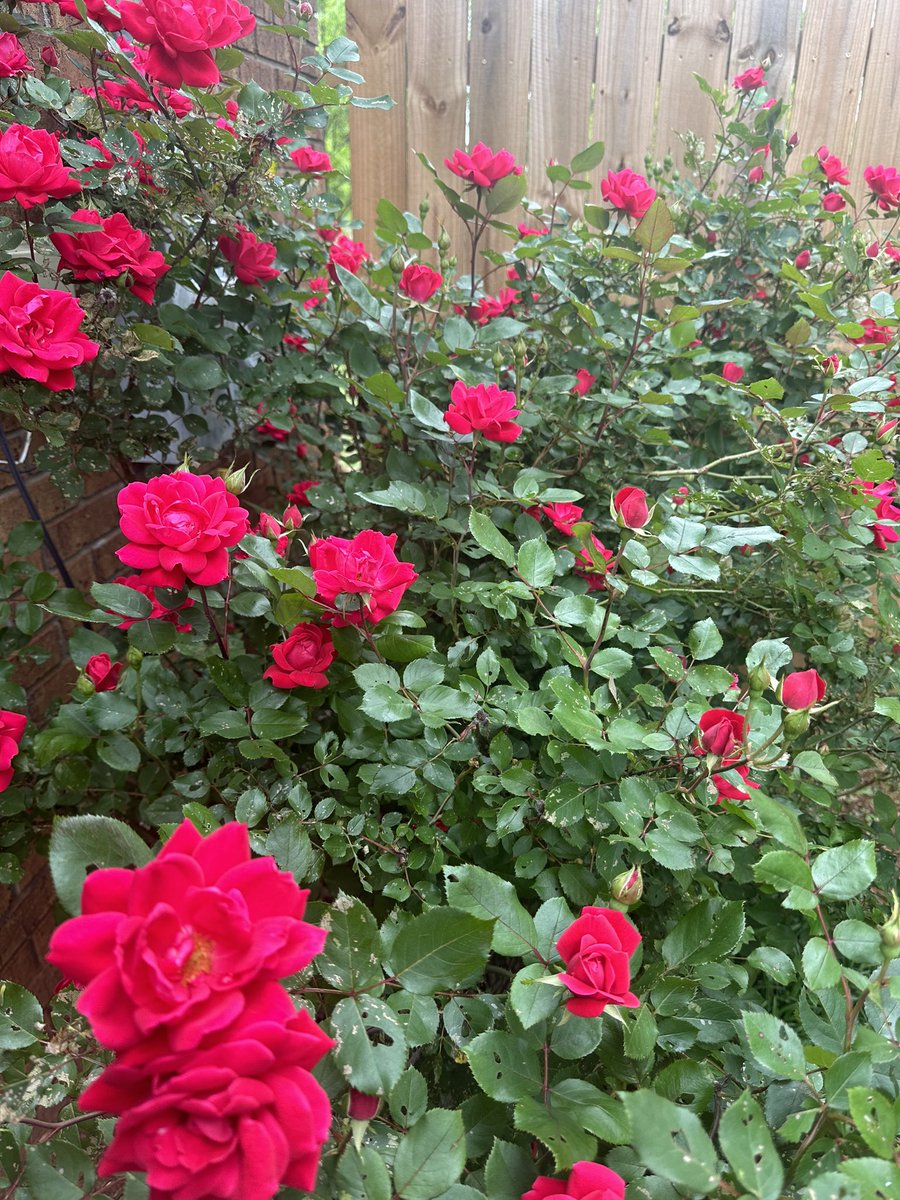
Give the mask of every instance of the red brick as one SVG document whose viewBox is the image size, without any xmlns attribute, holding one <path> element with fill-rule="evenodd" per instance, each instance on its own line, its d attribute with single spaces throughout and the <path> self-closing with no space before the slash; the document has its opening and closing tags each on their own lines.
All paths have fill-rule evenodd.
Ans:
<svg viewBox="0 0 900 1200">
<path fill-rule="evenodd" d="M 71 510 L 49 525 L 50 532 L 64 559 L 72 558 L 81 550 L 116 528 L 119 514 L 116 503 L 117 487 L 113 486 L 91 497 L 80 500 Z"/>
</svg>

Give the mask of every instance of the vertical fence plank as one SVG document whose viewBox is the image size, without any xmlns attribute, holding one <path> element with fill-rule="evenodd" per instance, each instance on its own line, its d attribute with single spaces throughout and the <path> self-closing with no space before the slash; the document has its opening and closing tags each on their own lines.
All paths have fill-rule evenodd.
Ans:
<svg viewBox="0 0 900 1200">
<path fill-rule="evenodd" d="M 589 144 L 596 43 L 596 18 L 597 0 L 533 0 L 532 64 L 528 143 L 529 195 L 546 204 L 552 196 L 552 187 L 545 175 L 545 167 L 551 157 L 564 164 Z M 571 211 L 581 211 L 584 193 L 567 193 L 564 203 Z"/>
<path fill-rule="evenodd" d="M 766 69 L 767 93 L 781 99 L 788 99 L 795 72 L 797 52 L 799 46 L 802 0 L 737 0 L 728 74 L 729 81 L 736 75 L 753 66 L 764 65 Z"/>
<path fill-rule="evenodd" d="M 862 201 L 866 192 L 863 175 L 866 166 L 882 163 L 900 168 L 900 123 L 897 118 L 900 107 L 900 5 L 894 0 L 879 0 L 865 71 L 862 97 L 855 125 L 855 134 L 850 162 L 851 178 L 858 201 Z"/>
<path fill-rule="evenodd" d="M 445 177 L 449 178 L 442 161 L 456 148 L 465 146 L 466 124 L 468 45 L 467 0 L 415 0 L 407 5 L 408 23 L 408 126 L 409 134 L 407 207 L 415 212 L 421 199 L 427 194 L 432 204 L 426 226 L 432 237 L 437 235 L 439 223 L 443 223 L 461 260 L 468 241 L 464 225 L 449 207 L 429 175 L 414 156 L 414 152 L 423 152 Z"/>
<path fill-rule="evenodd" d="M 846 159 L 851 149 L 859 95 L 869 43 L 875 0 L 854 0 L 853 4 L 836 4 L 831 0 L 807 0 L 794 95 L 792 123 L 801 137 L 795 155 L 797 163 L 824 142 L 839 156 Z"/>
<path fill-rule="evenodd" d="M 470 67 L 470 143 L 483 142 L 495 149 L 508 149 L 519 163 L 524 163 L 527 151 L 528 98 L 530 74 L 531 23 L 517 18 L 508 0 L 473 0 L 471 22 Z M 487 248 L 508 249 L 508 239 L 490 228 L 484 240 Z"/>
<path fill-rule="evenodd" d="M 358 44 L 360 52 L 360 72 L 365 78 L 364 94 L 372 96 L 388 94 L 395 100 L 395 107 L 388 112 L 351 107 L 349 111 L 351 154 L 353 217 L 364 222 L 363 234 L 371 251 L 374 247 L 374 224 L 377 203 L 383 196 L 403 210 L 407 202 L 408 144 L 406 101 L 406 6 L 398 0 L 347 0 L 347 35 Z"/>
<path fill-rule="evenodd" d="M 605 158 L 598 175 L 626 167 L 641 172 L 644 155 L 652 149 L 662 36 L 667 0 L 600 0 L 593 137 L 606 143 Z"/>
<path fill-rule="evenodd" d="M 726 81 L 731 41 L 732 0 L 670 0 L 664 33 L 660 80 L 659 111 L 655 147 L 656 158 L 662 159 L 669 152 L 679 165 L 683 160 L 683 145 L 678 135 L 690 130 L 704 141 L 708 157 L 714 150 L 718 123 L 711 103 L 701 92 L 693 76 L 697 73 L 719 88 Z"/>
</svg>

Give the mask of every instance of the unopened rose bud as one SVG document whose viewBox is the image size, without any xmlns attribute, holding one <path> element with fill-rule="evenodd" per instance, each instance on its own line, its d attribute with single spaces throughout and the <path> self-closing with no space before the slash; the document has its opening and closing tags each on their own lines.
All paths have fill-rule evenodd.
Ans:
<svg viewBox="0 0 900 1200">
<path fill-rule="evenodd" d="M 505 364 L 505 356 L 502 350 L 499 347 L 494 350 L 492 357 L 492 362 L 495 368 L 499 370 L 503 368 Z"/>
<path fill-rule="evenodd" d="M 892 890 L 893 907 L 891 913 L 884 925 L 880 927 L 882 951 L 884 960 L 888 962 L 900 957 L 900 905 L 896 893 Z"/>
<path fill-rule="evenodd" d="M 355 1089 L 351 1088 L 349 1092 L 348 1114 L 352 1120 L 368 1121 L 373 1118 L 376 1114 L 380 1105 L 380 1097 L 363 1093 Z"/>
<path fill-rule="evenodd" d="M 834 374 L 840 369 L 840 360 L 837 354 L 833 354 L 822 359 L 820 364 L 821 368 L 825 374 Z"/>
<path fill-rule="evenodd" d="M 59 65 L 59 59 L 57 53 L 52 45 L 47 45 L 41 49 L 40 56 L 43 63 L 50 69 L 56 69 Z"/>
<path fill-rule="evenodd" d="M 127 665 L 134 669 L 139 669 L 142 663 L 144 655 L 140 650 L 135 647 L 129 647 L 125 656 Z"/>
<path fill-rule="evenodd" d="M 799 136 L 798 132 L 794 132 L 789 138 L 787 144 L 791 149 L 795 148 L 799 143 Z"/>
<path fill-rule="evenodd" d="M 430 210 L 430 203 L 427 199 L 423 199 L 419 205 L 419 214 L 420 220 L 424 222 Z"/>
<path fill-rule="evenodd" d="M 636 530 L 642 529 L 649 521 L 651 513 L 647 503 L 647 494 L 643 489 L 635 487 L 625 487 L 620 489 L 613 495 L 611 503 L 611 514 L 621 528 Z"/>
<path fill-rule="evenodd" d="M 87 698 L 95 694 L 96 689 L 92 681 L 86 675 L 81 674 L 76 682 L 74 690 L 77 695 Z"/>
<path fill-rule="evenodd" d="M 298 15 L 301 20 L 310 20 L 314 15 L 314 9 L 312 4 L 307 2 L 301 2 L 298 7 Z"/>
<path fill-rule="evenodd" d="M 252 477 L 252 474 L 248 480 L 246 465 L 238 469 L 231 469 L 224 477 L 226 490 L 235 495 L 241 495 L 246 489 Z"/>
<path fill-rule="evenodd" d="M 517 362 L 524 362 L 527 354 L 527 345 L 523 338 L 519 337 L 516 341 L 513 348 L 515 358 Z"/>
<path fill-rule="evenodd" d="M 876 435 L 876 441 L 880 444 L 889 444 L 893 442 L 896 435 L 897 427 L 900 422 L 897 418 L 884 422 L 878 429 Z"/>
<path fill-rule="evenodd" d="M 756 696 L 773 686 L 774 681 L 769 671 L 763 664 L 759 664 L 748 672 L 748 683 L 750 694 Z"/>
<path fill-rule="evenodd" d="M 456 256 L 449 256 L 445 261 L 447 270 L 452 271 L 456 268 L 458 260 Z"/>
<path fill-rule="evenodd" d="M 644 885 L 640 866 L 624 871 L 613 879 L 610 890 L 612 898 L 622 904 L 629 906 L 636 905 L 643 895 Z"/>
<path fill-rule="evenodd" d="M 880 247 L 877 238 L 866 247 L 865 252 L 866 257 L 871 258 L 875 258 L 878 256 Z"/>
<path fill-rule="evenodd" d="M 444 227 L 441 227 L 437 242 L 439 251 L 443 254 L 446 254 L 451 247 L 451 240 L 449 235 Z"/>
<path fill-rule="evenodd" d="M 785 737 L 791 739 L 801 736 L 808 730 L 810 722 L 810 715 L 807 709 L 802 711 L 795 711 L 788 713 L 784 720 L 783 726 Z"/>
<path fill-rule="evenodd" d="M 303 518 L 297 505 L 291 505 L 285 508 L 282 518 L 282 524 L 285 530 L 298 529 L 303 525 Z"/>
</svg>

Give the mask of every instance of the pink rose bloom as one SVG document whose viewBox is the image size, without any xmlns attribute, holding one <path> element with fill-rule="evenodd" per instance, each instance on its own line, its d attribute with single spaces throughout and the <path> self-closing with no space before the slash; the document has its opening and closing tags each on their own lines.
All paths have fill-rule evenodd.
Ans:
<svg viewBox="0 0 900 1200">
<path fill-rule="evenodd" d="M 319 151 L 309 146 L 303 146 L 290 153 L 290 158 L 301 173 L 313 175 L 330 173 L 333 169 L 329 154 Z"/>
<path fill-rule="evenodd" d="M 635 530 L 643 528 L 649 520 L 649 511 L 647 503 L 647 495 L 644 490 L 636 487 L 625 487 L 616 492 L 613 501 L 613 507 L 619 522 L 623 527 Z"/>
<path fill-rule="evenodd" d="M 797 269 L 801 270 L 806 268 L 809 266 L 811 259 L 811 253 L 808 249 L 804 249 L 795 257 L 794 264 Z"/>
<path fill-rule="evenodd" d="M 132 482 L 119 492 L 117 502 L 121 514 L 119 526 L 128 544 L 117 552 L 117 557 L 126 565 L 144 570 L 157 570 L 168 586 L 180 587 L 187 581 L 200 586 L 212 586 L 226 579 L 229 568 L 228 550 L 239 542 L 249 529 L 247 511 L 239 505 L 238 498 L 227 490 L 223 478 L 178 471 L 151 479 L 148 483 Z"/>
<path fill-rule="evenodd" d="M 302 920 L 309 891 L 300 889 L 290 874 L 278 871 L 272 857 L 251 858 L 247 827 L 232 821 L 204 837 L 184 819 L 153 861 L 137 869 L 103 868 L 88 874 L 82 891 L 82 914 L 60 924 L 51 937 L 48 961 L 84 988 L 76 1004 L 101 1044 L 118 1051 L 138 1046 L 154 1034 L 180 1058 L 208 1036 L 226 1029 L 244 1012 L 247 989 L 297 972 L 309 964 L 324 944 L 326 932 Z"/>
<path fill-rule="evenodd" d="M 474 146 L 469 154 L 460 149 L 454 150 L 452 157 L 445 159 L 445 164 L 452 173 L 480 188 L 491 188 L 502 179 L 512 174 L 521 175 L 523 168 L 515 163 L 514 155 L 505 150 L 495 152 L 488 146 L 480 142 Z"/>
<path fill-rule="evenodd" d="M 112 662 L 108 654 L 94 654 L 89 658 L 84 668 L 84 674 L 91 682 L 97 692 L 111 691 L 115 689 L 124 667 L 122 662 Z"/>
<path fill-rule="evenodd" d="M 190 622 L 184 622 L 179 616 L 184 610 L 194 607 L 195 601 L 187 596 L 170 608 L 161 603 L 157 595 L 157 589 L 163 590 L 167 596 L 174 600 L 178 593 L 164 581 L 168 578 L 165 572 L 146 571 L 135 575 L 116 577 L 112 582 L 128 587 L 143 595 L 151 602 L 152 608 L 147 620 L 165 620 L 175 625 L 177 632 L 189 632 L 191 628 Z M 122 630 L 127 630 L 140 618 L 126 618 L 116 627 Z"/>
<path fill-rule="evenodd" d="M 12 371 L 24 378 L 37 381 L 53 392 L 75 387 L 74 367 L 93 360 L 99 351 L 99 344 L 92 341 L 80 330 L 85 314 L 77 300 L 68 292 L 45 288 L 36 283 L 22 280 L 7 270 L 0 279 L 0 372 Z"/>
<path fill-rule="evenodd" d="M 550 231 L 549 227 L 543 226 L 536 228 L 529 227 L 520 222 L 517 227 L 519 234 L 521 238 L 544 236 L 548 235 Z"/>
<path fill-rule="evenodd" d="M 397 609 L 406 590 L 419 576 L 411 564 L 400 561 L 395 554 L 396 534 L 388 536 L 373 530 L 365 530 L 348 539 L 334 536 L 315 540 L 310 544 L 309 557 L 317 589 L 316 600 L 332 611 L 329 618 L 335 627 L 379 622 Z"/>
<path fill-rule="evenodd" d="M 628 919 L 618 910 L 588 906 L 557 940 L 556 947 L 567 969 L 558 977 L 572 993 L 565 1006 L 574 1016 L 598 1017 L 609 1004 L 633 1008 L 638 1007 L 640 1000 L 630 992 L 630 960 L 641 940 L 641 936 Z"/>
<path fill-rule="evenodd" d="M 596 564 L 587 549 L 582 548 L 576 556 L 576 564 L 574 568 L 574 574 L 587 581 L 589 590 L 606 590 L 605 578 L 607 571 Z M 598 538 L 592 534 L 591 538 L 595 556 L 601 558 L 605 564 L 611 562 L 615 556 L 612 550 L 606 548 Z"/>
<path fill-rule="evenodd" d="M 320 276 L 309 280 L 307 285 L 310 290 L 311 294 L 308 298 L 303 301 L 303 307 L 308 310 L 313 309 L 326 301 L 329 291 L 329 280 L 324 276 Z"/>
<path fill-rule="evenodd" d="M 744 374 L 744 369 L 730 360 L 723 365 L 721 373 L 723 378 L 730 383 L 736 383 L 740 382 Z"/>
<path fill-rule="evenodd" d="M 656 189 L 649 185 L 645 177 L 626 168 L 618 172 L 610 171 L 605 179 L 601 181 L 601 191 L 603 198 L 614 208 L 637 220 L 643 217 L 651 206 L 657 195 Z"/>
<path fill-rule="evenodd" d="M 445 423 L 459 435 L 482 432 L 486 440 L 508 443 L 517 439 L 522 432 L 522 427 L 513 420 L 521 413 L 515 408 L 516 397 L 514 392 L 501 390 L 497 384 L 481 384 L 471 387 L 458 380 L 451 391 L 451 402 L 444 416 Z"/>
<path fill-rule="evenodd" d="M 443 283 L 443 278 L 440 273 L 427 265 L 416 263 L 410 263 L 404 269 L 399 280 L 399 289 L 417 303 L 424 304 L 439 290 Z"/>
<path fill-rule="evenodd" d="M 184 84 L 197 87 L 207 87 L 218 83 L 221 77 L 211 50 L 228 46 L 251 33 L 255 26 L 255 18 L 248 8 L 236 0 L 126 0 L 120 5 L 123 27 L 138 41 L 148 46 L 147 73 L 156 79 L 177 89 Z"/>
<path fill-rule="evenodd" d="M 10 78 L 33 72 L 34 68 L 17 37 L 11 33 L 1 33 L 0 38 L 0 78 Z"/>
<path fill-rule="evenodd" d="M 822 198 L 822 207 L 825 212 L 838 212 L 842 210 L 846 207 L 846 202 L 839 192 L 827 191 Z"/>
<path fill-rule="evenodd" d="M 748 181 L 754 184 L 761 182 L 764 177 L 764 169 L 762 165 L 757 165 L 748 171 Z"/>
<path fill-rule="evenodd" d="M 876 166 L 869 166 L 864 171 L 864 179 L 877 202 L 877 206 L 884 211 L 900 207 L 900 173 L 893 167 L 880 164 Z"/>
<path fill-rule="evenodd" d="M 864 331 L 863 336 L 848 339 L 855 345 L 869 345 L 873 344 L 886 345 L 890 343 L 897 331 L 893 327 L 881 325 L 872 318 L 865 318 L 859 322 Z"/>
<path fill-rule="evenodd" d="M 152 1196 L 161 1200 L 270 1200 L 283 1186 L 313 1191 L 321 1149 L 329 1134 L 332 1113 L 327 1095 L 310 1072 L 334 1043 L 304 1010 L 296 1011 L 283 988 L 271 983 L 250 997 L 240 1018 L 216 1041 L 186 1053 L 164 1054 L 149 1061 L 143 1047 L 126 1053 L 106 1068 L 78 1100 L 83 1111 L 102 1111 L 118 1115 L 114 1136 L 97 1169 L 102 1178 L 128 1171 L 145 1172 Z"/>
<path fill-rule="evenodd" d="M 64 198 L 81 191 L 81 184 L 62 160 L 57 137 L 43 129 L 35 129 L 23 124 L 11 124 L 0 135 L 0 204 L 15 200 L 25 210 L 45 203 L 50 199 Z"/>
<path fill-rule="evenodd" d="M 900 247 L 893 244 L 890 240 L 886 240 L 883 247 L 885 254 L 893 260 L 900 262 Z"/>
<path fill-rule="evenodd" d="M 779 690 L 779 699 L 786 708 L 799 711 L 809 709 L 824 698 L 826 691 L 826 683 L 813 668 L 805 671 L 791 673 L 782 680 Z"/>
<path fill-rule="evenodd" d="M 761 65 L 756 67 L 750 68 L 738 75 L 733 80 L 733 86 L 736 90 L 744 92 L 751 92 L 767 85 L 764 76 L 764 69 Z"/>
<path fill-rule="evenodd" d="M 122 28 L 122 22 L 116 7 L 105 0 L 86 0 L 85 8 L 89 17 L 112 33 Z M 60 13 L 81 22 L 81 15 L 76 6 L 74 0 L 57 0 Z M 47 64 L 52 67 L 58 66 L 58 62 Z M 42 59 L 45 54 L 42 50 Z"/>
<path fill-rule="evenodd" d="M 589 392 L 593 385 L 597 381 L 597 377 L 592 374 L 584 368 L 579 368 L 576 372 L 576 385 L 571 389 L 572 393 L 579 396 L 583 396 Z"/>
<path fill-rule="evenodd" d="M 596 1163 L 581 1161 L 574 1164 L 567 1180 L 563 1181 L 543 1176 L 536 1177 L 531 1189 L 522 1196 L 521 1200 L 624 1200 L 626 1184 L 624 1179 L 611 1169 Z"/>
<path fill-rule="evenodd" d="M 133 295 L 147 303 L 152 303 L 156 286 L 163 275 L 171 269 L 162 253 L 152 249 L 149 236 L 133 227 L 124 213 L 116 213 L 102 219 L 96 209 L 77 209 L 71 214 L 74 221 L 101 226 L 100 230 L 70 233 L 60 232 L 50 234 L 50 240 L 60 255 L 58 270 L 71 270 L 74 279 L 94 281 L 126 275 Z"/>
<path fill-rule="evenodd" d="M 6 710 L 0 709 L 0 792 L 4 791 L 10 786 L 14 773 L 12 761 L 18 753 L 27 722 L 27 716 Z"/>
<path fill-rule="evenodd" d="M 831 186 L 849 186 L 850 181 L 847 168 L 838 156 L 830 153 L 827 146 L 823 145 L 818 148 L 817 153 L 819 160 L 819 166 L 823 173 L 827 183 Z"/>
<path fill-rule="evenodd" d="M 235 228 L 236 234 L 234 238 L 222 234 L 218 240 L 218 246 L 225 259 L 232 265 L 237 279 L 249 286 L 257 285 L 279 276 L 279 271 L 271 266 L 276 256 L 277 250 L 273 243 L 261 241 L 243 225 L 237 224 Z"/>
<path fill-rule="evenodd" d="M 555 528 L 565 536 L 572 536 L 573 526 L 582 520 L 584 510 L 577 505 L 569 503 L 551 503 L 543 506 L 539 511 L 548 517 Z"/>
<path fill-rule="evenodd" d="M 264 671 L 264 678 L 269 679 L 275 687 L 285 689 L 299 687 L 323 689 L 328 683 L 326 672 L 334 660 L 335 652 L 331 635 L 327 629 L 313 623 L 298 623 L 285 640 L 269 646 L 275 664 Z"/>
<path fill-rule="evenodd" d="M 331 241 L 329 248 L 329 272 L 333 280 L 337 283 L 337 277 L 334 269 L 335 265 L 339 265 L 355 275 L 368 258 L 368 253 L 364 243 L 355 241 L 343 234 L 340 234 Z"/>
</svg>

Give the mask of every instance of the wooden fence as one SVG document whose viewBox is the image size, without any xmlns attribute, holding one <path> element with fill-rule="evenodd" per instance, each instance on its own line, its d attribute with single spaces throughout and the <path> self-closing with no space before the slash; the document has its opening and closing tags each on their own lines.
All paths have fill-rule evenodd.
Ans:
<svg viewBox="0 0 900 1200">
<path fill-rule="evenodd" d="M 801 136 L 796 161 L 824 142 L 850 164 L 852 182 L 861 197 L 863 168 L 870 163 L 900 164 L 900 0 L 405 0 L 346 0 L 348 35 L 359 43 L 365 95 L 390 94 L 398 103 L 392 111 L 350 110 L 353 211 L 371 240 L 376 203 L 381 196 L 414 213 L 423 195 L 431 199 L 430 232 L 442 221 L 459 247 L 460 224 L 413 153 L 421 150 L 437 165 L 456 148 L 479 142 L 510 150 L 529 170 L 529 196 L 542 201 L 548 194 L 543 168 L 551 157 L 565 163 L 594 139 L 606 142 L 605 162 L 592 176 L 592 192 L 578 194 L 595 200 L 605 171 L 627 165 L 640 172 L 645 155 L 682 157 L 678 133 L 692 131 L 712 146 L 717 123 L 711 105 L 695 83 L 694 72 L 720 87 L 749 66 L 764 64 L 770 93 L 791 102 L 790 126 Z"/>
</svg>

